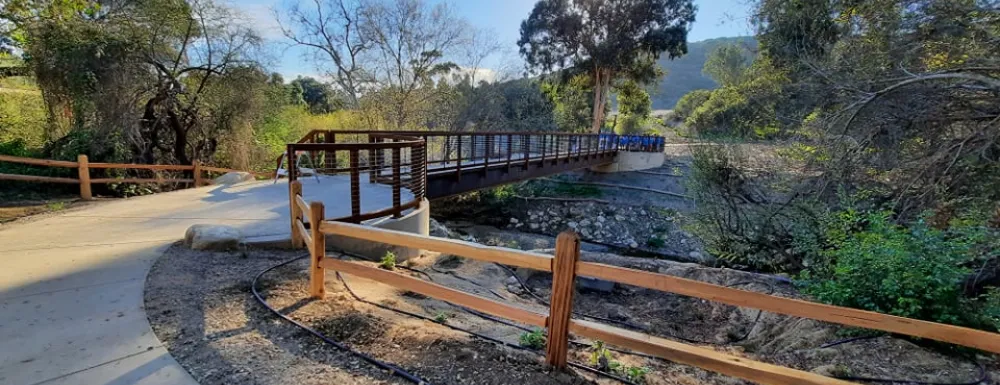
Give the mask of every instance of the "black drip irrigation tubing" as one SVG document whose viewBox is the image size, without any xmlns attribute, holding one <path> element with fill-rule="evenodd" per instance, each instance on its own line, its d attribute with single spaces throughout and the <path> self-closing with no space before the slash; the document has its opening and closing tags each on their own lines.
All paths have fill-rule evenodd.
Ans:
<svg viewBox="0 0 1000 385">
<path fill-rule="evenodd" d="M 443 323 L 429 317 L 374 302 L 369 301 L 356 294 L 341 274 L 337 271 L 336 275 L 338 279 L 353 298 L 358 301 L 379 308 L 430 322 L 447 327 L 453 330 L 465 333 L 477 338 L 503 346 L 514 349 L 531 353 L 537 355 L 542 355 L 540 353 L 528 348 L 519 345 L 513 344 L 485 335 L 463 328 L 446 323 Z M 622 382 L 627 385 L 640 385 L 627 379 L 600 370 L 589 366 L 573 362 L 567 362 L 569 366 Z M 520 328 L 518 325 L 512 325 L 506 322 L 477 312 L 472 312 L 486 319 L 506 324 Z M 465 307 L 458 306 L 466 311 Z"/>
<path fill-rule="evenodd" d="M 977 385 L 987 380 L 987 373 L 984 365 L 975 360 L 969 360 L 976 366 L 980 376 L 976 381 L 951 383 L 945 382 L 926 382 L 896 379 L 848 376 L 834 376 L 841 380 L 883 383 L 895 383 L 911 385 Z M 764 310 L 759 310 L 746 332 L 740 337 L 725 343 L 697 340 L 674 335 L 669 337 L 690 343 L 719 346 L 726 346 L 746 340 L 762 316 Z M 530 287 L 510 268 L 499 263 L 495 263 L 514 277 L 525 292 L 529 293 L 536 301 L 545 306 L 549 306 L 548 301 L 531 291 Z M 510 322 L 463 307 L 457 306 L 462 310 L 487 320 L 499 323 L 529 332 L 534 330 Z M 823 344 L 819 348 L 826 348 L 862 340 L 880 337 L 885 335 L 866 336 L 854 337 Z M 642 357 L 662 360 L 662 358 L 644 353 L 625 350 L 609 347 L 605 348 L 609 350 Z M 440 271 L 431 267 L 434 271 L 444 274 L 448 274 L 481 287 L 482 285 L 449 271 Z M 429 274 L 421 270 L 403 267 L 405 269 L 422 274 L 432 281 L 433 280 Z M 725 287 L 734 287 L 754 283 L 750 281 L 741 281 Z M 591 345 L 581 341 L 569 340 L 570 343 L 580 346 L 588 346 Z M 574 311 L 572 314 L 600 320 L 604 318 L 580 314 Z M 774 284 L 766 283 L 769 287 L 769 294 L 773 294 L 775 290 Z M 498 297 L 504 298 L 491 290 L 489 291 Z M 627 323 L 617 322 L 626 325 L 632 325 Z M 589 367 L 584 367 L 591 370 L 597 370 Z"/>
<path fill-rule="evenodd" d="M 397 366 L 377 359 L 330 338 L 310 327 L 283 314 L 268 304 L 259 292 L 257 285 L 260 278 L 271 271 L 309 257 L 302 256 L 274 265 L 258 273 L 251 282 L 251 290 L 256 301 L 281 319 L 294 325 L 313 335 L 328 344 L 353 355 L 407 381 L 420 385 L 430 385 L 431 383 Z M 353 291 L 341 274 L 337 271 L 336 276 L 355 300 L 376 307 L 441 325 L 505 347 L 540 355 L 540 353 L 528 348 L 510 343 L 466 329 L 438 321 L 429 317 L 365 300 Z M 977 360 L 968 360 L 976 366 L 979 373 L 978 379 L 970 382 L 931 382 L 895 379 L 853 376 L 834 376 L 841 380 L 881 383 L 891 383 L 913 385 L 978 385 L 989 379 L 985 366 Z M 616 380 L 628 385 L 639 385 L 626 379 L 583 364 L 568 362 L 571 367 Z M 528 328 L 460 306 L 460 309 L 487 320 L 510 326 L 525 331 L 533 331 Z M 867 339 L 881 337 L 885 335 L 875 335 L 848 338 L 824 344 L 819 348 L 826 348 Z M 760 310 L 746 334 L 731 343 L 746 340 L 764 311 Z M 608 350 L 649 358 L 660 359 L 659 357 L 637 352 L 608 348 Z M 682 337 L 672 336 L 674 338 L 688 342 L 712 345 L 725 345 L 725 344 L 687 339 Z M 513 274 L 521 285 L 523 289 L 537 299 L 542 299 L 532 292 L 520 278 Z M 418 269 L 404 268 L 422 274 L 432 281 L 429 274 Z M 451 275 L 477 285 L 481 285 L 449 271 Z M 578 345 L 590 345 L 585 343 L 572 340 L 568 342 Z M 737 286 L 750 282 L 741 282 L 730 286 Z M 511 272 L 505 265 L 497 265 Z M 504 298 L 491 290 L 497 297 Z M 775 288 L 771 285 L 771 292 Z"/>
<path fill-rule="evenodd" d="M 693 339 L 672 335 L 669 337 L 690 343 L 722 346 L 740 342 L 748 338 L 753 329 L 759 321 L 764 311 L 758 310 L 757 314 L 745 333 L 740 338 L 724 343 L 705 341 Z M 545 306 L 549 306 L 548 301 L 534 293 L 513 270 L 501 264 L 495 264 L 504 269 L 516 279 L 524 291 L 530 294 L 536 301 Z M 601 321 L 615 323 L 639 331 L 648 331 L 648 328 L 632 324 L 627 322 L 611 320 L 606 318 L 573 312 L 572 314 Z M 746 281 L 726 286 L 728 287 L 738 286 L 754 282 Z M 769 284 L 769 294 L 773 294 L 774 290 L 774 286 Z M 640 353 L 629 353 L 631 354 L 644 355 Z"/>
<path fill-rule="evenodd" d="M 315 336 L 324 342 L 339 349 L 350 353 L 355 356 L 380 368 L 389 371 L 390 375 L 395 375 L 408 381 L 419 385 L 430 384 L 430 383 L 413 374 L 406 371 L 392 364 L 377 359 L 330 338 L 314 329 L 291 318 L 283 314 L 276 309 L 269 305 L 259 292 L 257 288 L 257 284 L 261 277 L 273 270 L 287 265 L 293 262 L 307 258 L 309 256 L 303 256 L 292 259 L 267 268 L 256 275 L 252 281 L 251 286 L 252 294 L 259 303 L 280 318 L 298 327 Z"/>
</svg>

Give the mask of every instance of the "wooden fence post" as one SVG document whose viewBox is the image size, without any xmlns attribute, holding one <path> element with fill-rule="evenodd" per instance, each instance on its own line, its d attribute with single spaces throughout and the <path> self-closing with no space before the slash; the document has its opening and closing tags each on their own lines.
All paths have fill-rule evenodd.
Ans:
<svg viewBox="0 0 1000 385">
<path fill-rule="evenodd" d="M 310 216 L 309 220 L 311 237 L 313 242 L 310 269 L 310 293 L 314 298 L 321 299 L 325 298 L 325 269 L 319 265 L 325 256 L 326 246 L 326 238 L 324 234 L 320 232 L 320 225 L 323 221 L 325 216 L 324 206 L 322 202 L 310 202 Z"/>
<path fill-rule="evenodd" d="M 91 183 L 90 178 L 89 163 L 87 155 L 81 154 L 78 157 L 78 176 L 80 187 L 81 200 L 91 200 L 92 196 Z"/>
<path fill-rule="evenodd" d="M 553 284 L 551 294 L 551 304 L 549 316 L 547 321 L 548 333 L 546 347 L 546 363 L 558 369 L 564 369 L 567 364 L 569 327 L 573 303 L 574 288 L 577 264 L 580 252 L 580 243 L 578 235 L 573 231 L 567 230 L 557 236 L 555 257 L 552 263 L 553 277 Z"/>
<path fill-rule="evenodd" d="M 293 248 L 299 248 L 304 246 L 304 242 L 302 237 L 299 233 L 296 225 L 296 221 L 301 221 L 303 214 L 295 201 L 296 197 L 302 195 L 302 186 L 300 181 L 295 180 L 289 183 L 289 200 L 290 212 L 291 240 Z"/>
<path fill-rule="evenodd" d="M 192 163 L 192 167 L 194 183 L 194 187 L 198 187 L 202 186 L 204 182 L 202 176 L 201 164 L 199 160 L 194 160 Z"/>
</svg>

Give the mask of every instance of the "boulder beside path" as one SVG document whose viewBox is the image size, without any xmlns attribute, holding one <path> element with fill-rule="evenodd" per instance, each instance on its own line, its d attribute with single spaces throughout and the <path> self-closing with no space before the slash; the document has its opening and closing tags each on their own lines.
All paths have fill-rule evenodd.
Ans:
<svg viewBox="0 0 1000 385">
<path fill-rule="evenodd" d="M 197 224 L 188 228 L 185 234 L 185 245 L 194 250 L 220 251 L 233 250 L 238 249 L 243 237 L 240 231 L 234 227 L 222 225 Z"/>
</svg>

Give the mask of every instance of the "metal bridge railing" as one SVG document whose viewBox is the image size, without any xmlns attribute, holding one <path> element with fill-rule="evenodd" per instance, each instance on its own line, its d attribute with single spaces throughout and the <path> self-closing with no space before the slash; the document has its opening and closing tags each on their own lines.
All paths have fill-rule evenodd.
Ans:
<svg viewBox="0 0 1000 385">
<path fill-rule="evenodd" d="M 362 140 L 360 135 L 352 142 L 326 143 L 305 141 L 298 143 L 288 144 L 283 158 L 287 159 L 287 173 L 290 182 L 306 176 L 301 174 L 332 176 L 349 176 L 351 215 L 332 220 L 356 223 L 387 216 L 400 217 L 406 210 L 417 207 L 426 196 L 426 157 L 425 142 L 421 138 L 390 134 L 373 134 Z M 361 203 L 366 188 L 365 184 L 379 184 L 392 186 L 391 205 L 372 211 L 363 212 Z M 282 166 L 279 159 L 279 171 Z"/>
<path fill-rule="evenodd" d="M 665 139 L 659 136 L 638 135 L 502 132 L 369 131 L 313 130 L 296 143 L 288 145 L 287 153 L 283 157 L 290 166 L 286 172 L 291 180 L 297 179 L 300 166 L 311 174 L 326 175 L 350 175 L 352 215 L 336 219 L 353 223 L 390 215 L 399 217 L 403 211 L 417 206 L 422 199 L 428 196 L 428 172 L 436 178 L 454 176 L 456 181 L 462 180 L 462 175 L 477 172 L 485 174 L 502 166 L 509 172 L 514 166 L 533 171 L 514 175 L 506 175 L 501 179 L 484 180 L 482 187 L 542 175 L 547 170 L 557 170 L 609 161 L 620 151 L 641 152 L 663 152 Z M 362 181 L 391 185 L 393 189 L 393 202 L 391 207 L 371 212 L 361 212 L 360 201 L 364 198 Z M 408 192 L 413 199 L 401 199 L 402 191 Z M 282 159 L 278 159 L 278 171 L 282 171 Z M 458 192 L 469 190 L 462 186 Z"/>
</svg>

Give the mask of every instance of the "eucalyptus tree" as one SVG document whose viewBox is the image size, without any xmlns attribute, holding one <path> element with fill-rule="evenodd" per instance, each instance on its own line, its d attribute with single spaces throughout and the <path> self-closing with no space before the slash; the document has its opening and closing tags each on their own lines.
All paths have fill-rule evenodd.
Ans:
<svg viewBox="0 0 1000 385">
<path fill-rule="evenodd" d="M 535 6 L 528 18 L 521 23 L 518 45 L 530 69 L 546 72 L 568 69 L 589 74 L 593 89 L 592 131 L 599 131 L 603 123 L 606 104 L 613 80 L 625 77 L 643 83 L 654 79 L 657 75 L 655 60 L 665 52 L 671 60 L 688 52 L 686 42 L 688 30 L 695 17 L 695 7 L 690 0 L 540 0 Z"/>
</svg>

